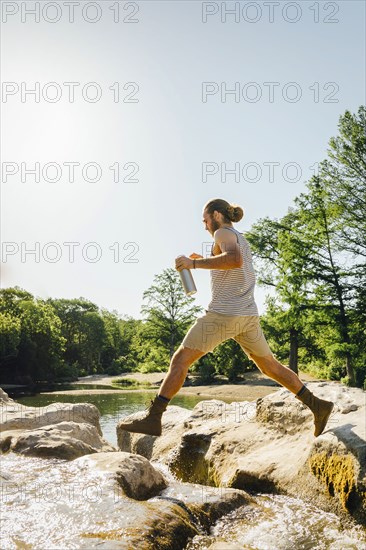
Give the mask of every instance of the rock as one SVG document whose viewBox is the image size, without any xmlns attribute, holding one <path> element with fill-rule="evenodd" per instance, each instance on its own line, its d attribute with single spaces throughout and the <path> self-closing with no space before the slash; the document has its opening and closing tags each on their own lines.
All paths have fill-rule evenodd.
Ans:
<svg viewBox="0 0 366 550">
<path fill-rule="evenodd" d="M 118 547 L 124 548 L 123 543 L 127 540 L 126 549 L 135 548 L 147 550 L 179 550 L 185 547 L 190 538 L 203 532 L 208 534 L 214 522 L 224 515 L 242 506 L 255 504 L 255 500 L 243 491 L 225 487 L 208 487 L 196 484 L 182 483 L 173 479 L 168 484 L 160 472 L 143 457 L 124 452 L 107 453 L 89 455 L 72 461 L 79 472 L 78 478 L 83 479 L 84 471 L 100 472 L 102 477 L 100 482 L 101 494 L 107 493 L 107 478 L 104 474 L 111 475 L 129 498 L 138 499 L 144 505 L 143 518 L 138 524 L 138 528 L 112 530 L 110 533 L 103 531 L 103 539 L 118 541 Z M 101 541 L 97 533 L 91 541 L 96 544 Z M 139 516 L 135 510 L 132 515 Z M 153 493 L 157 496 L 149 498 Z"/>
<path fill-rule="evenodd" d="M 174 482 L 158 496 L 148 501 L 147 519 L 143 528 L 134 539 L 129 539 L 134 543 L 130 547 L 142 548 L 146 550 L 180 550 L 186 546 L 190 539 L 196 535 L 204 533 L 208 534 L 212 525 L 221 517 L 242 506 L 251 505 L 256 501 L 245 492 L 224 487 L 216 488 Z"/>
<path fill-rule="evenodd" d="M 96 427 L 90 424 L 84 423 L 66 422 L 44 426 L 38 429 L 22 431 L 23 430 L 15 430 L 2 432 L 0 438 L 0 450 L 3 452 L 11 451 L 25 455 L 35 456 L 48 458 L 52 457 L 70 460 L 88 454 L 107 451 L 114 451 L 115 449 L 110 445 L 100 436 Z"/>
<path fill-rule="evenodd" d="M 342 408 L 341 411 L 342 414 L 349 414 L 347 413 L 352 412 L 358 410 L 358 406 L 355 404 L 349 404 L 351 405 L 347 405 Z"/>
<path fill-rule="evenodd" d="M 12 400 L 10 400 L 0 407 L 0 431 L 4 431 L 17 429 L 26 430 L 39 428 L 43 426 L 56 424 L 64 421 L 68 422 L 83 423 L 87 423 L 95 426 L 99 434 L 102 435 L 102 433 L 99 422 L 100 413 L 94 405 L 86 403 L 77 403 L 73 404 L 67 403 L 54 403 L 44 407 L 30 407 L 24 406 Z"/>
<path fill-rule="evenodd" d="M 5 402 L 13 401 L 8 395 L 1 387 L 0 390 L 0 404 L 7 403 Z"/>
<path fill-rule="evenodd" d="M 92 528 L 86 531 L 81 524 L 79 537 L 81 546 L 103 545 L 107 547 L 175 550 L 184 547 L 191 537 L 202 532 L 208 532 L 213 522 L 224 514 L 251 501 L 251 497 L 242 491 L 226 487 L 222 488 L 183 484 L 172 479 L 169 485 L 160 470 L 141 455 L 117 451 L 100 437 L 99 412 L 96 408 L 89 405 L 78 406 L 69 404 L 39 408 L 23 407 L 14 402 L 6 402 L 0 407 L 2 428 L 0 439 L 0 450 L 17 452 L 25 455 L 76 459 L 62 464 L 52 462 L 51 478 L 46 477 L 46 491 L 51 480 L 58 480 L 58 472 L 62 481 L 61 485 L 72 498 L 71 504 L 66 501 L 58 504 L 59 509 L 79 503 L 84 506 L 86 501 L 91 514 L 95 505 L 82 490 L 92 488 L 92 498 L 103 498 L 103 505 L 122 510 L 113 524 L 109 518 L 94 522 Z M 171 451 L 176 443 L 172 435 L 183 435 L 190 426 L 185 421 L 192 416 L 190 411 L 176 407 L 170 407 L 163 422 L 167 437 L 156 438 L 136 434 L 132 437 L 121 429 L 118 433 L 121 444 L 159 458 L 159 451 Z M 30 468 L 35 468 L 36 476 L 29 474 L 32 480 L 42 476 L 42 467 L 38 464 L 29 463 Z M 13 491 L 13 481 L 4 477 L 2 482 L 9 491 Z M 49 507 L 50 517 L 56 503 L 45 499 L 44 504 Z M 85 421 L 85 413 L 94 424 Z M 116 485 L 122 494 L 115 494 Z M 197 444 L 199 450 L 201 444 L 198 437 Z"/>
<path fill-rule="evenodd" d="M 105 451 L 115 451 L 114 447 L 110 445 L 103 439 L 99 421 L 100 414 L 96 406 L 86 403 L 54 403 L 44 407 L 30 407 L 24 406 L 8 398 L 7 394 L 0 389 L 0 452 L 14 451 L 22 454 L 43 457 L 55 457 L 68 460 L 88 454 Z"/>
<path fill-rule="evenodd" d="M 157 495 L 167 484 L 161 473 L 154 468 L 147 459 L 139 455 L 123 452 L 116 452 L 112 453 L 106 452 L 91 455 L 77 460 L 78 464 L 84 465 L 89 468 L 96 468 L 105 472 L 112 473 L 118 483 L 128 497 L 138 500 L 145 500 Z"/>
<path fill-rule="evenodd" d="M 334 402 L 335 406 L 324 432 L 317 439 L 313 435 L 313 413 L 284 388 L 254 402 L 247 402 L 227 404 L 216 400 L 200 402 L 189 414 L 169 410 L 174 408 L 169 406 L 163 417 L 163 433 L 161 437 L 153 438 L 136 434 L 129 434 L 119 439 L 119 446 L 128 446 L 136 452 L 147 453 L 152 460 L 159 460 L 169 464 L 177 476 L 182 480 L 216 486 L 223 485 L 245 490 L 264 491 L 278 491 L 310 501 L 327 511 L 335 512 L 346 519 L 350 515 L 360 523 L 366 523 L 366 449 L 365 426 L 366 411 L 365 394 L 361 389 L 345 387 L 335 382 L 308 382 L 307 387 L 317 396 Z M 347 407 L 347 423 L 345 423 L 342 411 Z M 143 444 L 138 445 L 142 437 Z"/>
</svg>

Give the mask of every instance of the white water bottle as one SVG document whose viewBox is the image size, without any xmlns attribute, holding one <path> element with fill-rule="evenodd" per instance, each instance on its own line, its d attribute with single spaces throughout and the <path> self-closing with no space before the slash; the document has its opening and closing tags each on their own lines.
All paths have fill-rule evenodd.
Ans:
<svg viewBox="0 0 366 550">
<path fill-rule="evenodd" d="M 182 284 L 186 294 L 189 296 L 197 292 L 197 288 L 196 288 L 194 280 L 190 270 L 185 268 L 185 269 L 180 270 L 179 273 L 181 278 Z M 181 255 L 177 257 L 181 257 L 185 255 Z"/>
</svg>

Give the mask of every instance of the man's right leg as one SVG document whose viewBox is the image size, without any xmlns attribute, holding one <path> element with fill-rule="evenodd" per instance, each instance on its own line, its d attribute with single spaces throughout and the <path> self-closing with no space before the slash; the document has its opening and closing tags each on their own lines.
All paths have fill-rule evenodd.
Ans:
<svg viewBox="0 0 366 550">
<path fill-rule="evenodd" d="M 143 418 L 135 419 L 125 419 L 119 423 L 119 427 L 127 431 L 142 433 L 153 435 L 161 435 L 161 418 L 166 409 L 171 398 L 179 391 L 183 384 L 189 368 L 191 364 L 210 351 L 211 351 L 223 340 L 221 328 L 222 319 L 217 320 L 216 315 L 211 312 L 206 311 L 204 315 L 198 317 L 185 336 L 181 344 L 172 357 L 169 370 L 161 386 L 157 395 L 149 408 L 147 413 Z"/>
<path fill-rule="evenodd" d="M 262 373 L 278 382 L 289 390 L 294 393 L 296 398 L 308 406 L 313 413 L 315 426 L 314 435 L 317 436 L 321 434 L 325 427 L 334 406 L 333 402 L 320 399 L 310 392 L 306 386 L 301 381 L 295 372 L 280 363 L 273 355 L 270 349 L 260 326 L 259 318 L 254 318 L 252 326 L 248 326 L 248 329 L 234 338 L 241 346 L 243 350 L 250 359 L 254 361 L 256 365 Z"/>
<path fill-rule="evenodd" d="M 314 416 L 314 436 L 319 436 L 324 430 L 330 415 L 334 407 L 334 403 L 330 401 L 324 400 L 317 397 L 303 384 L 297 374 L 287 367 L 278 362 L 273 355 L 270 355 L 262 357 L 251 354 L 250 357 L 261 371 L 265 375 L 275 380 L 295 394 L 295 397 L 307 406 L 312 412 Z"/>
<path fill-rule="evenodd" d="M 157 395 L 151 404 L 146 414 L 141 418 L 134 418 L 128 417 L 119 423 L 119 428 L 130 432 L 134 432 L 157 436 L 161 435 L 162 429 L 162 415 L 165 411 L 171 398 L 179 391 L 183 384 L 190 366 L 205 353 L 200 350 L 188 348 L 180 345 L 172 357 L 168 373 L 166 375 Z"/>
</svg>

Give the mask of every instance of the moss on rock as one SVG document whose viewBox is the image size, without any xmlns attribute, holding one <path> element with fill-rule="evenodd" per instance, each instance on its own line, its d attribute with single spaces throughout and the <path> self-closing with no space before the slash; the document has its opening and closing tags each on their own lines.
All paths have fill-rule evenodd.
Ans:
<svg viewBox="0 0 366 550">
<path fill-rule="evenodd" d="M 313 454 L 309 459 L 309 463 L 311 471 L 326 487 L 329 493 L 333 498 L 336 494 L 341 502 L 344 509 L 352 513 L 360 499 L 365 503 L 366 497 L 366 493 L 357 489 L 355 468 L 354 461 L 351 455 L 343 455 L 335 454 L 329 455 L 325 452 L 321 453 Z"/>
</svg>

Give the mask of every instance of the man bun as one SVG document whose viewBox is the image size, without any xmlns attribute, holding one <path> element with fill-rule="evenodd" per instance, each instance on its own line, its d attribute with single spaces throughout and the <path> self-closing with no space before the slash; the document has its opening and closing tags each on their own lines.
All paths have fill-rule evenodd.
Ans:
<svg viewBox="0 0 366 550">
<path fill-rule="evenodd" d="M 228 216 L 231 221 L 236 222 L 240 221 L 243 217 L 244 216 L 244 212 L 242 208 L 240 206 L 236 205 L 229 205 L 227 208 L 227 212 Z"/>
</svg>

